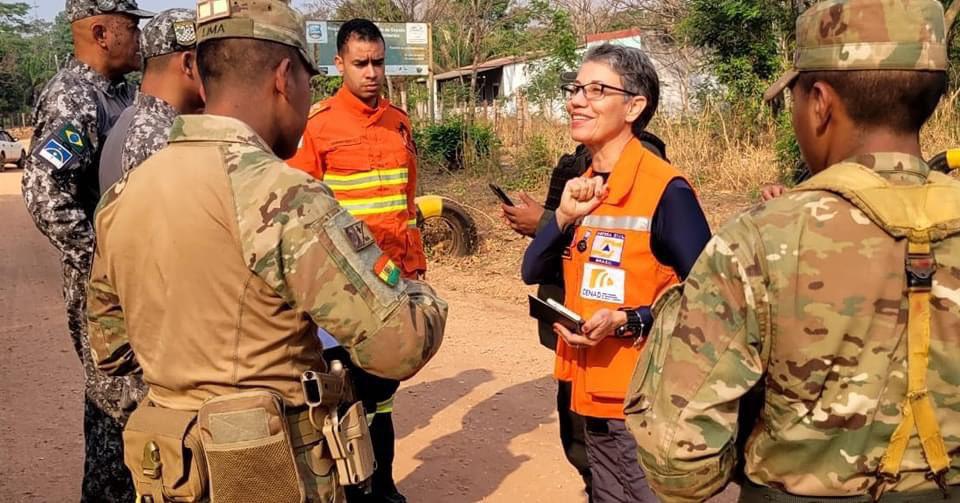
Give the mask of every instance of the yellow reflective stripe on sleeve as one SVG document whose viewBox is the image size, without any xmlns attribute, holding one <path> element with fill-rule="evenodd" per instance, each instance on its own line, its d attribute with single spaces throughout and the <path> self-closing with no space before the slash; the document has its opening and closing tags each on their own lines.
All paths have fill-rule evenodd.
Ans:
<svg viewBox="0 0 960 503">
<path fill-rule="evenodd" d="M 351 215 L 358 216 L 395 212 L 407 209 L 407 196 L 403 194 L 378 197 L 347 200 L 340 201 L 340 203 Z"/>
<path fill-rule="evenodd" d="M 417 219 L 415 218 L 408 220 L 408 227 L 416 227 L 417 225 Z"/>
<path fill-rule="evenodd" d="M 405 168 L 394 168 L 396 169 L 374 170 L 360 172 L 348 175 L 326 174 L 322 180 L 333 190 L 337 191 L 360 190 L 384 186 L 405 185 L 408 181 L 408 170 Z"/>
</svg>

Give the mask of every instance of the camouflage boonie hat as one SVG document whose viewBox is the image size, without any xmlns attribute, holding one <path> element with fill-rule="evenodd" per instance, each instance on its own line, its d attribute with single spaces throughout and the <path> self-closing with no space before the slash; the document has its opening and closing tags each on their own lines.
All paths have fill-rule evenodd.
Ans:
<svg viewBox="0 0 960 503">
<path fill-rule="evenodd" d="M 193 11 L 186 9 L 169 9 L 160 13 L 148 22 L 142 29 L 140 42 L 142 58 L 147 59 L 175 52 L 186 51 L 195 48 L 197 39 L 195 19 L 197 14 Z"/>
<path fill-rule="evenodd" d="M 67 0 L 65 9 L 68 20 L 72 23 L 85 18 L 99 15 L 112 14 L 124 14 L 140 18 L 148 18 L 153 17 L 155 13 L 139 9 L 135 0 Z"/>
<path fill-rule="evenodd" d="M 803 71 L 851 70 L 898 70 L 945 71 L 947 67 L 946 33 L 943 6 L 937 0 L 826 0 L 806 10 L 796 21 L 797 48 L 793 67 L 764 93 L 764 101 L 770 101 L 779 96 Z"/>
<path fill-rule="evenodd" d="M 219 38 L 248 38 L 280 43 L 298 49 L 312 75 L 321 73 L 307 52 L 304 18 L 284 0 L 199 0 L 197 10 L 198 43 Z"/>
</svg>

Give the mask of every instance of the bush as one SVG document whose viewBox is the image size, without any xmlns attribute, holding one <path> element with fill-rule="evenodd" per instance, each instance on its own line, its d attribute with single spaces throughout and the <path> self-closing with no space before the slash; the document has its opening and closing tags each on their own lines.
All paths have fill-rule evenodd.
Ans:
<svg viewBox="0 0 960 503">
<path fill-rule="evenodd" d="M 552 151 L 545 136 L 541 134 L 535 134 L 518 148 L 513 160 L 513 169 L 505 178 L 505 185 L 509 188 L 527 190 L 533 189 L 547 181 L 558 156 Z"/>
<path fill-rule="evenodd" d="M 791 114 L 785 111 L 777 117 L 776 126 L 776 137 L 774 148 L 776 155 L 780 181 L 786 185 L 790 186 L 794 185 L 802 169 L 802 158 L 798 142 L 792 126 Z"/>
<path fill-rule="evenodd" d="M 451 171 L 461 170 L 467 166 L 481 164 L 494 158 L 499 142 L 491 127 L 480 124 L 467 125 L 461 118 L 453 118 L 439 123 L 427 125 L 415 131 L 414 135 L 418 146 L 421 163 L 426 166 L 432 166 Z"/>
</svg>

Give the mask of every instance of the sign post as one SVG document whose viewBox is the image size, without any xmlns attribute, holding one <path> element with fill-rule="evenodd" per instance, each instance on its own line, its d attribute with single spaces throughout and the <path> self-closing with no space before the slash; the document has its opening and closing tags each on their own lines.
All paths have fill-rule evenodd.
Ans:
<svg viewBox="0 0 960 503">
<path fill-rule="evenodd" d="M 430 77 L 432 56 L 431 28 L 428 23 L 376 23 L 383 35 L 386 43 L 386 76 L 411 76 Z M 336 54 L 336 41 L 338 31 L 343 21 L 308 20 L 306 24 L 307 44 L 320 68 L 326 70 L 328 76 L 340 75 L 333 62 Z"/>
</svg>

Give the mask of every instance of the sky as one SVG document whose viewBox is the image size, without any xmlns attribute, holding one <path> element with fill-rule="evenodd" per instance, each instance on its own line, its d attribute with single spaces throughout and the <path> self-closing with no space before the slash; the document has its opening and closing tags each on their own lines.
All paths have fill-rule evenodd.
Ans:
<svg viewBox="0 0 960 503">
<path fill-rule="evenodd" d="M 61 11 L 65 8 L 65 0 L 0 0 L 0 3 L 12 3 L 12 1 L 20 1 L 26 3 L 34 7 L 33 14 L 43 19 L 52 20 Z M 171 8 L 195 8 L 196 4 L 196 0 L 138 0 L 138 6 L 145 10 L 156 12 Z M 301 2 L 294 2 L 295 6 Z"/>
</svg>

